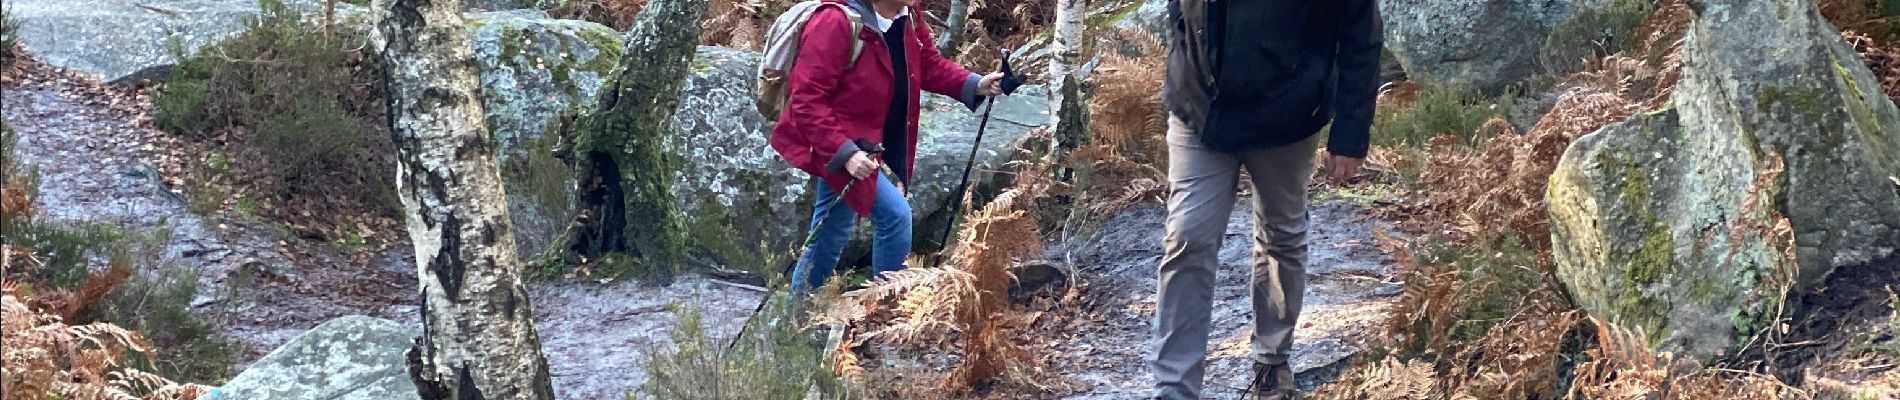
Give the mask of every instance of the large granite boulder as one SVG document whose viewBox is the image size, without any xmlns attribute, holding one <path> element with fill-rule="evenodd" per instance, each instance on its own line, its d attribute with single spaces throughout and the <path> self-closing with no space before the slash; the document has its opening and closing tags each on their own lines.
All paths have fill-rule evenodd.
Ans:
<svg viewBox="0 0 1900 400">
<path fill-rule="evenodd" d="M 1881 93 L 1872 74 L 1808 0 L 1700 0 L 1682 55 L 1686 64 L 1669 106 L 1580 138 L 1566 152 L 1550 181 L 1548 195 L 1559 278 L 1583 308 L 1595 316 L 1646 332 L 1652 345 L 1705 361 L 1734 351 L 1781 313 L 1792 312 L 1782 293 L 1801 294 L 1836 269 L 1860 267 L 1893 255 L 1900 244 L 1900 187 L 1893 179 L 1900 174 L 1900 110 Z"/>
<path fill-rule="evenodd" d="M 809 224 L 812 198 L 809 175 L 786 164 L 768 144 L 770 123 L 753 108 L 754 74 L 761 56 L 754 52 L 715 47 L 700 47 L 691 76 L 682 89 L 681 105 L 673 120 L 682 134 L 670 143 L 680 156 L 679 178 L 673 187 L 687 223 L 690 242 L 713 255 L 712 261 L 732 265 L 761 262 L 760 253 L 792 254 Z M 919 123 L 920 135 L 911 190 L 917 243 L 937 240 L 927 232 L 941 229 L 949 214 L 940 212 L 949 201 L 971 150 L 980 116 L 946 97 L 926 94 Z M 1032 86 L 998 101 L 977 159 L 977 171 L 996 171 L 1013 157 L 1030 130 L 1047 122 L 1041 88 Z M 975 185 L 993 181 L 991 173 L 973 175 Z M 869 230 L 859 230 L 861 243 Z M 863 251 L 847 251 L 847 257 Z"/>
<path fill-rule="evenodd" d="M 1113 27 L 1117 29 L 1139 29 L 1161 38 L 1165 41 L 1171 34 L 1172 28 L 1167 19 L 1167 0 L 1144 0 L 1125 7 L 1112 17 Z"/>
<path fill-rule="evenodd" d="M 809 176 L 785 164 L 766 142 L 770 122 L 756 112 L 752 96 L 759 53 L 704 45 L 698 51 L 673 122 L 682 134 L 668 138 L 678 157 L 677 180 L 672 183 L 691 243 L 706 263 L 751 267 L 762 261 L 763 253 L 792 254 L 809 221 L 811 189 Z M 612 29 L 586 22 L 553 20 L 531 10 L 472 14 L 478 58 L 483 61 L 484 104 L 498 146 L 497 158 L 510 194 L 510 207 L 521 254 L 529 258 L 544 252 L 572 213 L 573 175 L 554 154 L 563 116 L 586 115 L 606 75 L 616 67 L 623 43 Z M 920 242 L 931 222 L 947 221 L 947 214 L 938 215 L 956 184 L 976 130 L 978 116 L 943 96 L 927 95 L 922 118 L 916 181 L 912 189 Z M 1047 122 L 1040 89 L 1031 86 L 1018 95 L 999 100 L 978 158 L 979 170 L 998 170 L 1013 156 L 1031 128 Z M 991 182 L 991 174 L 976 174 L 977 183 Z"/>
<path fill-rule="evenodd" d="M 57 0 L 7 0 L 5 6 L 10 16 L 22 22 L 19 35 L 28 49 L 51 64 L 99 75 L 103 80 L 115 81 L 147 69 L 175 64 L 176 59 L 170 47 L 174 42 L 189 52 L 245 29 L 247 21 L 259 13 L 259 0 L 107 0 L 85 1 Z M 278 0 L 291 10 L 308 14 L 321 11 L 322 0 Z M 339 3 L 339 13 L 349 13 L 357 7 Z M 164 74 L 145 74 L 160 77 Z"/>
<path fill-rule="evenodd" d="M 559 129 L 564 117 L 583 114 L 617 64 L 622 53 L 624 35 L 608 27 L 585 21 L 553 19 L 539 10 L 467 13 L 467 22 L 474 37 L 474 50 L 480 66 L 484 113 L 493 137 L 499 145 L 496 156 L 506 184 L 519 252 L 529 258 L 546 249 L 559 228 L 566 224 L 572 200 L 573 176 L 567 165 L 551 155 L 558 139 L 549 133 Z"/>
<path fill-rule="evenodd" d="M 1541 47 L 1552 28 L 1572 18 L 1583 8 L 1608 6 L 1611 0 L 1379 0 L 1379 7 L 1384 20 L 1386 46 L 1404 67 L 1411 79 L 1424 83 L 1457 86 L 1484 91 L 1497 91 L 1540 72 L 1539 56 Z"/>
<path fill-rule="evenodd" d="M 242 399 L 308 399 L 375 400 L 418 399 L 418 391 L 408 373 L 405 355 L 420 333 L 419 329 L 387 320 L 363 316 L 347 316 L 327 322 L 301 334 L 251 365 L 247 370 L 202 398 L 209 400 Z"/>
</svg>

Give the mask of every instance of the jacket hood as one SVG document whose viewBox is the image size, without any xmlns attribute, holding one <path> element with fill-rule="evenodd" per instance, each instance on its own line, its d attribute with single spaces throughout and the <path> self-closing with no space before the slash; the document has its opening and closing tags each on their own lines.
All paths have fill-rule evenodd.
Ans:
<svg viewBox="0 0 1900 400">
<path fill-rule="evenodd" d="M 876 16 L 875 11 L 872 7 L 871 0 L 838 0 L 842 3 L 848 6 L 859 15 L 861 26 L 869 27 L 876 26 Z"/>
</svg>

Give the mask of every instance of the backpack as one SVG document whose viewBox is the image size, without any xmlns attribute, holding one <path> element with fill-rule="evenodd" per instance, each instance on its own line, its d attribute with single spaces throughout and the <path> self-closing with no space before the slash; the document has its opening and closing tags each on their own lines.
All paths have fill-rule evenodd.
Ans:
<svg viewBox="0 0 1900 400">
<path fill-rule="evenodd" d="M 798 3 L 777 17 L 768 32 L 764 49 L 764 56 L 757 73 L 756 105 L 760 113 L 769 120 L 776 122 L 789 98 L 788 78 L 796 60 L 800 46 L 800 38 L 807 23 L 813 15 L 827 7 L 835 7 L 845 12 L 851 24 L 851 49 L 847 69 L 854 65 L 858 59 L 864 45 L 863 40 L 857 36 L 857 32 L 864 27 L 859 13 L 844 5 L 816 0 L 806 0 Z"/>
</svg>

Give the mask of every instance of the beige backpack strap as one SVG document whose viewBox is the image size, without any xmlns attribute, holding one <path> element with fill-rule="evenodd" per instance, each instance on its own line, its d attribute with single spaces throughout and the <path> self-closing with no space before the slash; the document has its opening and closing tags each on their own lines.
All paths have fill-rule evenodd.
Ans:
<svg viewBox="0 0 1900 400">
<path fill-rule="evenodd" d="M 844 12 L 851 27 L 849 37 L 851 41 L 851 49 L 849 59 L 846 65 L 847 69 L 854 67 L 862 52 L 864 45 L 864 41 L 858 36 L 864 27 L 862 15 L 849 7 L 839 4 L 826 2 L 821 4 L 832 6 L 837 8 Z"/>
</svg>

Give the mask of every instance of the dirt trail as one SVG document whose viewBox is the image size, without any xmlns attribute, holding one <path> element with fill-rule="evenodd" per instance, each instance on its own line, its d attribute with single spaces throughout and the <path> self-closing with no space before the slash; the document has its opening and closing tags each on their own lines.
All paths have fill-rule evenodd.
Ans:
<svg viewBox="0 0 1900 400">
<path fill-rule="evenodd" d="M 1046 364 L 1059 369 L 1063 375 L 1087 388 L 1067 399 L 1121 399 L 1146 397 L 1154 382 L 1145 362 L 1154 314 L 1157 265 L 1163 253 L 1161 249 L 1165 211 L 1158 205 L 1145 205 L 1122 213 L 1104 225 L 1111 228 L 1082 243 L 1050 249 L 1053 256 L 1071 250 L 1089 293 L 1082 304 L 1084 320 L 1074 321 L 1075 331 L 1057 333 L 1055 348 L 1066 350 Z M 1308 288 L 1291 361 L 1305 391 L 1333 378 L 1360 347 L 1359 341 L 1379 336 L 1379 326 L 1399 287 L 1390 283 L 1390 257 L 1373 245 L 1373 231 L 1392 228 L 1388 222 L 1361 217 L 1365 208 L 1346 199 L 1319 200 L 1310 211 Z M 1209 363 L 1203 397 L 1221 399 L 1240 398 L 1250 376 L 1248 327 L 1251 321 L 1247 286 L 1252 265 L 1251 212 L 1239 206 L 1230 218 L 1220 254 L 1222 266 L 1217 273 Z"/>
<path fill-rule="evenodd" d="M 410 248 L 401 245 L 377 252 L 302 241 L 267 223 L 231 215 L 197 215 L 187 208 L 187 197 L 175 191 L 152 165 L 180 143 L 154 127 L 151 99 L 139 90 L 102 85 L 95 77 L 34 65 L 24 77 L 0 90 L 0 115 L 20 136 L 17 156 L 41 175 L 35 207 L 43 221 L 74 224 L 107 222 L 132 233 L 170 232 L 157 259 L 140 261 L 147 274 L 187 267 L 200 275 L 200 293 L 192 303 L 193 311 L 251 349 L 234 371 L 318 324 L 345 315 L 369 315 L 420 327 L 415 268 Z M 630 282 L 546 284 L 531 289 L 539 331 L 560 399 L 617 399 L 647 380 L 641 367 L 648 352 L 669 345 L 668 330 L 677 319 L 671 305 L 692 304 L 703 310 L 708 331 L 716 339 L 732 336 L 761 297 L 759 293 L 687 276 L 664 288 Z M 376 232 L 398 238 L 403 232 Z"/>
<path fill-rule="evenodd" d="M 165 240 L 156 259 L 138 261 L 145 273 L 159 273 L 182 267 L 199 273 L 201 290 L 191 306 L 201 317 L 221 325 L 228 334 L 251 347 L 253 359 L 327 319 L 354 314 L 395 317 L 388 306 L 405 300 L 414 289 L 413 267 L 404 267 L 401 249 L 362 255 L 292 249 L 290 240 L 267 223 L 226 216 L 204 216 L 192 213 L 180 193 L 165 185 L 153 162 L 182 144 L 155 128 L 151 118 L 155 112 L 147 95 L 137 90 L 100 84 L 95 77 L 35 65 L 21 83 L 4 88 L 4 117 L 19 135 L 18 156 L 40 174 L 36 209 L 43 221 L 69 224 L 110 223 L 129 233 L 160 234 Z"/>
</svg>

